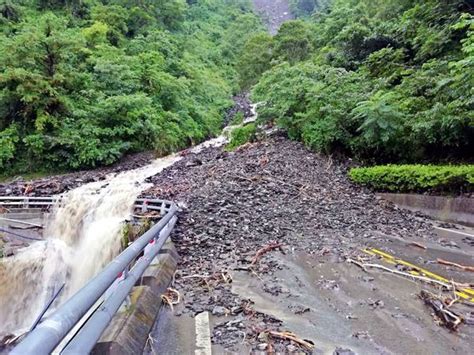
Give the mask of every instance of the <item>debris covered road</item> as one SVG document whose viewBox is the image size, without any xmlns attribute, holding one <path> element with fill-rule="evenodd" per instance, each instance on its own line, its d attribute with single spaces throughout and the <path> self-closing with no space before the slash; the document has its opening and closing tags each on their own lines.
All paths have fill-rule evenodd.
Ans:
<svg viewBox="0 0 474 355">
<path fill-rule="evenodd" d="M 464 283 L 473 282 L 472 273 L 432 264 L 438 256 L 472 266 L 474 249 L 461 241 L 451 242 L 459 246 L 447 245 L 433 233 L 433 222 L 420 215 L 402 210 L 349 182 L 346 176 L 346 166 L 311 152 L 301 145 L 277 134 L 254 144 L 248 144 L 231 153 L 221 148 L 210 148 L 196 154 L 189 151 L 181 161 L 150 180 L 155 186 L 144 194 L 177 201 L 181 207 L 179 224 L 172 237 L 181 258 L 173 286 L 183 298 L 165 318 L 167 323 L 176 323 L 176 329 L 188 319 L 206 311 L 210 313 L 213 345 L 216 350 L 241 351 L 311 352 L 349 354 L 351 350 L 356 353 L 445 353 L 468 350 L 472 343 L 472 326 L 461 324 L 455 332 L 442 327 L 439 317 L 419 297 L 423 289 L 446 298 L 454 293 L 442 292 L 431 283 L 414 281 L 410 275 L 417 271 L 370 252 L 371 248 L 385 252 Z M 360 269 L 360 263 L 372 263 L 399 270 L 407 275 L 395 275 L 380 269 Z M 472 309 L 467 301 L 459 310 L 464 320 L 470 320 Z M 163 331 L 156 330 L 157 344 L 164 344 Z"/>
</svg>

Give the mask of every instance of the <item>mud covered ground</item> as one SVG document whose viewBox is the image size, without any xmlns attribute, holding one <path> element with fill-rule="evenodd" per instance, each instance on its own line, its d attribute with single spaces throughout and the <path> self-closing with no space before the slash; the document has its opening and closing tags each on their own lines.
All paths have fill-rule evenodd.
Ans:
<svg viewBox="0 0 474 355">
<path fill-rule="evenodd" d="M 432 349 L 422 344 L 417 347 L 418 339 L 435 341 L 438 332 L 446 332 L 445 345 L 435 344 L 441 349 L 468 349 L 467 335 L 455 335 L 437 326 L 429 310 L 416 296 L 421 290 L 418 284 L 388 275 L 384 288 L 377 286 L 377 271 L 365 274 L 358 266 L 346 263 L 348 258 L 383 264 L 379 258 L 364 254 L 361 250 L 367 247 L 376 247 L 401 257 L 412 253 L 411 261 L 430 267 L 434 256 L 421 255 L 412 242 L 444 249 L 445 257 L 455 260 L 456 256 L 449 253 L 469 246 L 461 242 L 442 240 L 433 233 L 433 222 L 420 215 L 402 210 L 351 183 L 346 176 L 346 166 L 311 152 L 298 143 L 277 134 L 260 142 L 245 145 L 235 152 L 227 152 L 221 148 L 208 149 L 197 154 L 187 154 L 181 161 L 150 180 L 155 186 L 144 194 L 177 201 L 181 207 L 179 223 L 172 238 L 182 259 L 173 286 L 184 297 L 170 318 L 173 323 L 178 317 L 190 318 L 206 310 L 212 314 L 213 346 L 230 351 L 294 351 L 313 352 L 309 347 L 280 337 L 283 331 L 290 331 L 313 343 L 317 353 L 348 349 L 363 353 L 397 352 L 399 341 L 388 341 L 390 333 L 405 337 L 409 334 L 416 334 L 404 349 Z M 461 256 L 462 262 L 472 264 L 473 248 Z M 453 276 L 463 282 L 470 282 L 469 275 L 461 272 Z M 384 309 L 380 315 L 374 316 L 376 309 Z M 414 330 L 429 329 L 421 335 Z"/>
</svg>

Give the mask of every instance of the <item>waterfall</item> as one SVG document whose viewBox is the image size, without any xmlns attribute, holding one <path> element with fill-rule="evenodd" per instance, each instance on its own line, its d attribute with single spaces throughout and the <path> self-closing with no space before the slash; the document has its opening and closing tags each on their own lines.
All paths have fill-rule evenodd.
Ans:
<svg viewBox="0 0 474 355">
<path fill-rule="evenodd" d="M 59 301 L 64 301 L 78 290 L 95 275 L 120 252 L 123 222 L 131 216 L 136 198 L 151 185 L 145 182 L 147 177 L 155 175 L 181 158 L 177 154 L 154 161 L 145 167 L 117 174 L 111 174 L 103 181 L 86 184 L 65 194 L 49 216 L 44 228 L 44 241 L 37 242 L 19 251 L 15 256 L 3 259 L 0 265 L 0 278 L 2 285 L 0 289 L 0 335 L 20 332 L 29 328 L 51 296 L 61 285 L 66 284 Z"/>
<path fill-rule="evenodd" d="M 146 178 L 157 174 L 181 159 L 180 153 L 159 159 L 148 165 L 138 169 L 110 175 L 103 181 L 86 184 L 65 194 L 49 216 L 44 229 L 44 241 L 36 242 L 20 251 L 12 257 L 0 259 L 0 303 L 0 338 L 7 334 L 18 334 L 28 330 L 52 295 L 65 283 L 65 287 L 56 306 L 66 300 L 81 288 L 89 280 L 93 277 L 120 252 L 123 222 L 130 217 L 136 200 L 142 191 L 152 186 L 145 182 Z M 206 148 L 222 146 L 227 143 L 232 130 L 245 124 L 256 121 L 256 105 L 252 105 L 252 117 L 246 119 L 243 124 L 227 127 L 221 136 L 207 141 L 189 150 L 190 153 L 198 153 Z"/>
</svg>

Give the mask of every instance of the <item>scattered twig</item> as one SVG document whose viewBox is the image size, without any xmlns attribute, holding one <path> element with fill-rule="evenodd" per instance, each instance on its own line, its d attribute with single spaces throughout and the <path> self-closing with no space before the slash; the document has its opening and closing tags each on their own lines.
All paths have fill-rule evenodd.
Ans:
<svg viewBox="0 0 474 355">
<path fill-rule="evenodd" d="M 271 331 L 266 331 L 267 334 L 273 337 L 279 338 L 280 339 L 293 341 L 295 343 L 307 349 L 308 350 L 313 350 L 315 345 L 306 340 L 297 337 L 294 333 L 287 331 L 283 332 Z"/>
<path fill-rule="evenodd" d="M 152 334 L 149 334 L 146 342 L 145 347 L 149 346 L 149 347 L 154 355 L 156 355 L 157 354 L 154 348 L 154 343 L 157 341 L 150 335 Z"/>
<path fill-rule="evenodd" d="M 174 285 L 176 281 L 176 274 L 179 273 L 179 270 L 176 270 L 173 274 L 171 285 L 171 286 L 175 286 Z"/>
<path fill-rule="evenodd" d="M 194 274 L 192 275 L 183 276 L 179 279 L 199 278 L 206 279 L 212 277 L 212 275 L 204 275 Z"/>
<path fill-rule="evenodd" d="M 362 269 L 363 271 L 368 272 L 366 268 L 365 268 L 363 264 L 350 258 L 349 259 L 348 257 L 347 262 L 352 263 L 356 265 Z"/>
<path fill-rule="evenodd" d="M 329 171 L 331 168 L 333 164 L 333 159 L 331 154 L 328 159 L 327 168 L 326 166 L 326 171 Z"/>
<path fill-rule="evenodd" d="M 459 301 L 459 298 L 456 292 L 456 288 L 454 284 L 452 284 L 453 288 L 453 294 L 454 298 L 447 304 L 447 308 L 449 308 L 454 304 Z"/>
<path fill-rule="evenodd" d="M 237 271 L 244 271 L 249 272 L 255 276 L 263 282 L 264 281 L 258 274 L 254 269 L 252 266 L 250 267 L 237 267 L 232 270 Z"/>
<path fill-rule="evenodd" d="M 463 270 L 464 271 L 474 272 L 474 267 L 472 266 L 467 266 L 459 264 L 442 259 L 438 258 L 437 261 L 438 264 L 440 264 L 448 266 L 452 266 Z"/>
<path fill-rule="evenodd" d="M 181 297 L 180 292 L 176 290 L 171 288 L 168 288 L 165 294 L 164 293 L 161 297 L 164 303 L 168 305 L 171 309 L 173 312 L 174 310 L 174 306 L 180 303 L 181 301 Z"/>
<path fill-rule="evenodd" d="M 263 255 L 275 249 L 281 248 L 283 245 L 283 244 L 276 242 L 271 242 L 271 243 L 263 247 L 259 250 L 258 250 L 251 263 L 252 266 L 256 264 L 260 259 Z"/>
<path fill-rule="evenodd" d="M 458 326 L 463 322 L 463 318 L 448 309 L 447 308 L 442 300 L 438 297 L 427 291 L 423 290 L 420 293 L 419 297 L 423 300 L 425 304 L 429 306 L 434 310 L 435 314 L 439 320 L 442 325 L 452 330 L 457 330 Z"/>
<path fill-rule="evenodd" d="M 180 303 L 181 301 L 181 295 L 179 291 L 175 289 L 171 288 L 168 288 L 167 290 L 170 294 L 174 294 L 176 297 L 176 301 L 173 302 L 175 305 Z"/>
<path fill-rule="evenodd" d="M 224 272 L 217 272 L 211 275 L 204 275 L 196 274 L 179 277 L 183 280 L 186 279 L 190 279 L 194 278 L 201 279 L 201 281 L 205 283 L 209 289 L 210 291 L 211 287 L 210 281 L 217 281 L 217 285 L 218 284 L 223 282 L 227 284 L 232 282 L 233 281 L 231 275 L 226 271 L 222 271 Z"/>
<path fill-rule="evenodd" d="M 423 276 L 413 275 L 409 273 L 391 269 L 382 265 L 376 264 L 363 264 L 356 262 L 352 259 L 347 259 L 348 262 L 353 263 L 365 270 L 368 268 L 375 268 L 383 270 L 388 272 L 394 274 L 422 281 L 427 283 L 440 285 L 448 290 L 452 290 L 455 284 L 457 286 L 464 284 L 459 284 L 454 282 L 450 284 Z"/>
<path fill-rule="evenodd" d="M 417 242 L 412 242 L 408 244 L 412 246 L 414 246 L 425 250 L 428 248 L 422 244 L 421 244 Z"/>
</svg>

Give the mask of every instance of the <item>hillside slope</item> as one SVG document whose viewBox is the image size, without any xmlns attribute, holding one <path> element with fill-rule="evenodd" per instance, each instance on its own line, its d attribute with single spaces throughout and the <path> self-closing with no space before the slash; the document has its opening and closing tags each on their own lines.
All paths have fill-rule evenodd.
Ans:
<svg viewBox="0 0 474 355">
<path fill-rule="evenodd" d="M 461 161 L 472 160 L 474 148 L 474 5 L 472 1 L 453 0 L 445 1 L 432 0 L 406 1 L 333 0 L 326 10 L 314 12 L 311 17 L 285 23 L 275 37 L 256 35 L 248 43 L 249 54 L 243 60 L 240 70 L 248 80 L 243 83 L 250 87 L 257 83 L 253 91 L 253 100 L 265 103 L 259 107 L 261 118 L 275 122 L 287 130 L 290 137 L 302 141 L 314 150 L 326 153 L 344 153 L 372 163 L 388 162 Z"/>
<path fill-rule="evenodd" d="M 152 149 L 163 154 L 188 146 L 220 132 L 225 110 L 232 104 L 230 98 L 237 89 L 235 65 L 237 54 L 250 33 L 262 29 L 259 19 L 253 14 L 250 2 L 246 0 L 237 1 L 213 0 L 187 2 L 183 0 L 161 1 L 110 0 L 64 1 L 23 0 L 17 1 L 3 0 L 0 5 L 0 169 L 4 173 L 79 169 L 111 164 L 127 153 Z"/>
</svg>

